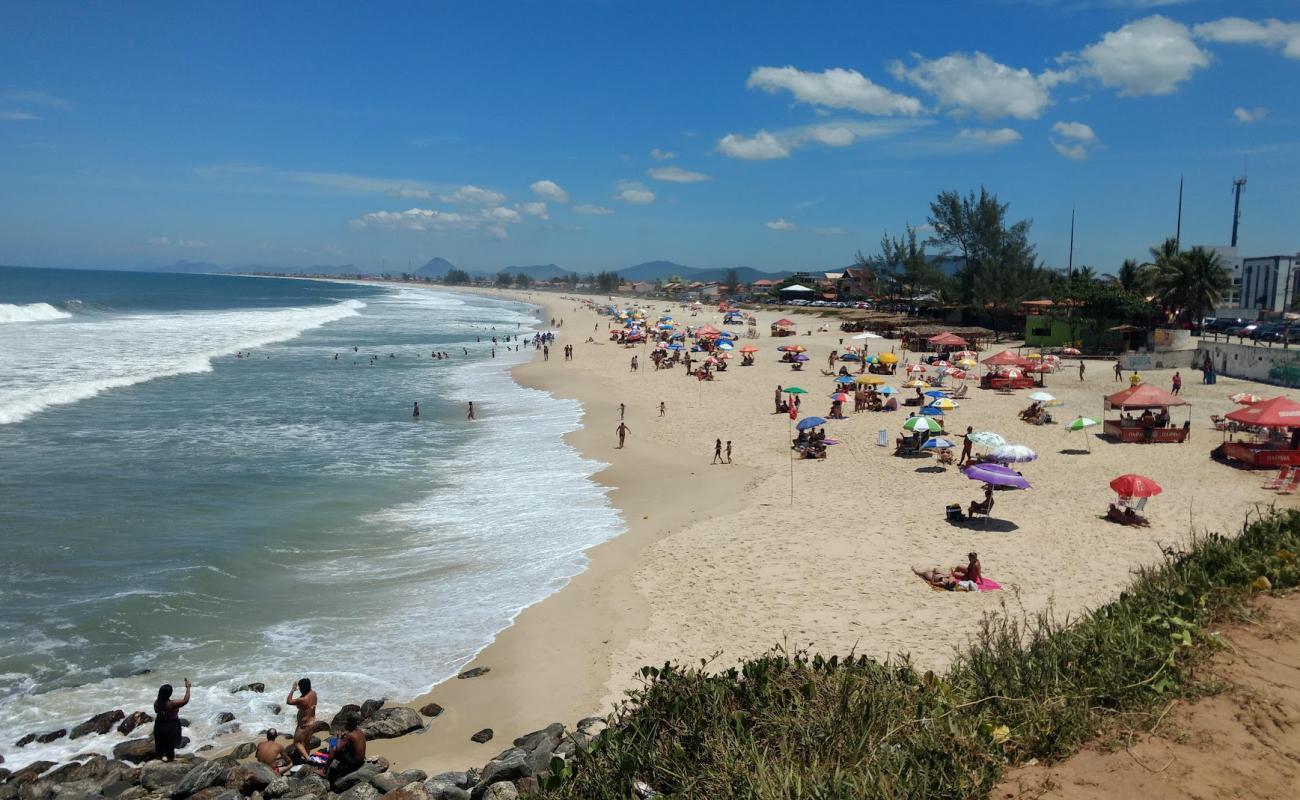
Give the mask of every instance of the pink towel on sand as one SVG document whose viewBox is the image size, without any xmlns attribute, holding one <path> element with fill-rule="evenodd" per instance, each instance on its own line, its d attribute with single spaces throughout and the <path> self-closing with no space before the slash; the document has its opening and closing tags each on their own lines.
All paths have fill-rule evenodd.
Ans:
<svg viewBox="0 0 1300 800">
<path fill-rule="evenodd" d="M 1001 589 L 1000 584 L 990 579 L 982 577 L 976 584 L 980 591 L 992 591 Z"/>
</svg>

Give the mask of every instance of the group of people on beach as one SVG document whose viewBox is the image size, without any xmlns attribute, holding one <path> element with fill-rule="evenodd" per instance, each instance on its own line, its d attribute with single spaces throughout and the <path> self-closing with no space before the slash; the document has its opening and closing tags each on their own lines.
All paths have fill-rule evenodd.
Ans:
<svg viewBox="0 0 1300 800">
<path fill-rule="evenodd" d="M 296 722 L 291 748 L 287 749 L 278 741 L 280 733 L 274 728 L 268 729 L 254 751 L 254 759 L 280 774 L 298 765 L 305 765 L 332 783 L 364 766 L 366 757 L 366 735 L 360 728 L 359 714 L 349 714 L 344 721 L 344 733 L 333 739 L 327 752 L 315 754 L 310 752 L 312 736 L 316 733 L 318 696 L 309 679 L 304 677 L 293 683 L 284 703 L 296 709 Z M 162 684 L 153 705 L 154 715 L 153 736 L 156 756 L 164 762 L 175 761 L 177 747 L 182 743 L 182 724 L 178 712 L 191 701 L 192 683 L 184 678 L 185 693 L 180 699 L 173 699 L 174 689 L 171 684 Z"/>
</svg>

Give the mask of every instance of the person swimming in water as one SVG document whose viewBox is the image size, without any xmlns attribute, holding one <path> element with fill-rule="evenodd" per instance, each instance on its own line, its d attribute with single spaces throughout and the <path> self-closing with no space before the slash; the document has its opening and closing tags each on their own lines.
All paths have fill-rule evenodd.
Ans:
<svg viewBox="0 0 1300 800">
<path fill-rule="evenodd" d="M 420 408 L 417 400 L 413 407 L 413 418 L 418 419 L 420 416 Z"/>
</svg>

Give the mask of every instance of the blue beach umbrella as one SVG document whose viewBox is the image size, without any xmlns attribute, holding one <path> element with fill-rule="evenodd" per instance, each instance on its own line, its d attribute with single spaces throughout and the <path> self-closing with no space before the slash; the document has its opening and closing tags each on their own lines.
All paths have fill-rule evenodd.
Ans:
<svg viewBox="0 0 1300 800">
<path fill-rule="evenodd" d="M 936 390 L 932 390 L 924 393 L 925 396 L 937 399 L 946 397 L 947 393 L 942 391 Z"/>
<path fill-rule="evenodd" d="M 725 350 L 732 350 L 734 346 L 728 341 L 722 341 L 717 345 L 718 349 Z"/>
<path fill-rule="evenodd" d="M 925 449 L 952 449 L 957 446 L 949 439 L 941 437 L 935 437 L 927 440 L 921 447 Z"/>
<path fill-rule="evenodd" d="M 668 345 L 668 349 L 678 351 L 684 350 L 686 348 L 681 343 L 675 342 Z"/>
<path fill-rule="evenodd" d="M 836 378 L 835 382 L 841 384 L 852 384 L 855 382 L 855 378 L 851 376 L 847 375 L 842 375 Z"/>
<path fill-rule="evenodd" d="M 898 393 L 898 390 L 891 386 L 886 385 L 881 387 L 878 391 L 879 394 L 887 396 L 892 395 Z"/>
<path fill-rule="evenodd" d="M 925 416 L 943 416 L 943 412 L 941 409 L 931 406 L 927 406 L 921 409 L 920 413 Z"/>
<path fill-rule="evenodd" d="M 826 424 L 826 420 L 820 417 L 810 416 L 799 421 L 796 425 L 796 429 L 801 431 L 816 427 L 818 427 Z"/>
</svg>

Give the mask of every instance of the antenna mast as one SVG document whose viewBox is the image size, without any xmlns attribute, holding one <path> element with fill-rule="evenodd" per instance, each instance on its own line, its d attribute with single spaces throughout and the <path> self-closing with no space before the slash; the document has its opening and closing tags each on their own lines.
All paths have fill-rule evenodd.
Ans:
<svg viewBox="0 0 1300 800">
<path fill-rule="evenodd" d="M 1178 196 L 1176 231 L 1175 239 L 1178 249 L 1181 253 L 1181 220 L 1183 200 L 1183 177 L 1180 173 L 1180 178 Z"/>
<path fill-rule="evenodd" d="M 1240 205 L 1242 192 L 1247 182 L 1247 178 L 1244 176 L 1233 179 L 1233 189 L 1235 197 L 1231 241 L 1231 246 L 1235 248 L 1238 242 L 1238 236 L 1240 217 Z"/>
<path fill-rule="evenodd" d="M 1072 207 L 1070 236 L 1069 251 L 1067 273 L 1067 278 L 1072 277 L 1074 243 L 1075 231 L 1075 209 Z"/>
</svg>

